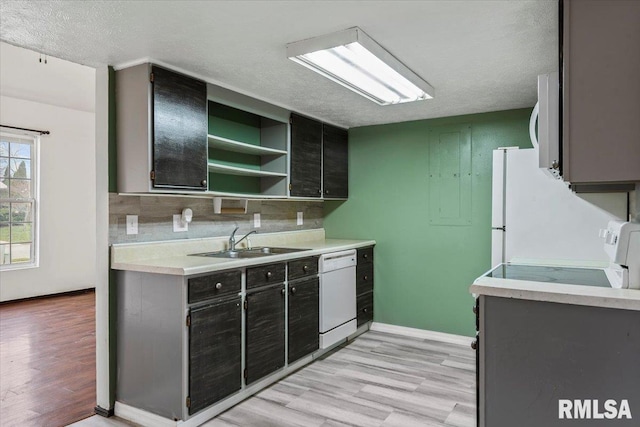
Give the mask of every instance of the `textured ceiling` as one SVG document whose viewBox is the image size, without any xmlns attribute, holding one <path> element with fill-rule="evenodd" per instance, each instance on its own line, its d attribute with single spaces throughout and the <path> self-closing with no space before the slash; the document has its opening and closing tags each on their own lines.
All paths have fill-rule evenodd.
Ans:
<svg viewBox="0 0 640 427">
<path fill-rule="evenodd" d="M 0 95 L 30 100 L 93 113 L 95 109 L 95 70 L 90 67 L 52 57 L 45 57 L 33 51 L 12 46 L 5 43 L 0 43 Z"/>
<path fill-rule="evenodd" d="M 169 1 L 23 1 L 2 0 L 0 14 L 0 40 L 88 66 L 116 65 L 147 58 L 190 71 L 214 83 L 307 115 L 348 127 L 484 112 L 533 106 L 536 99 L 536 75 L 557 69 L 557 1 Z M 288 60 L 284 52 L 287 43 L 352 27 L 358 26 L 434 87 L 437 93 L 433 100 L 390 106 L 380 106 Z"/>
</svg>

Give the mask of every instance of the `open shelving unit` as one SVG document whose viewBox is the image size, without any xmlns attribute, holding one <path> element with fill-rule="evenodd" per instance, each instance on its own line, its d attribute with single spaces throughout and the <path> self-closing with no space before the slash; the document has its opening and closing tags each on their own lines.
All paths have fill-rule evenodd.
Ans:
<svg viewBox="0 0 640 427">
<path fill-rule="evenodd" d="M 263 156 L 264 155 L 286 155 L 287 151 L 249 144 L 215 135 L 208 135 L 208 139 L 209 147 L 214 149 L 230 151 L 240 153 Z"/>
<path fill-rule="evenodd" d="M 275 120 L 209 100 L 208 170 L 209 174 L 209 191 L 222 195 L 228 195 L 254 197 L 287 197 L 288 133 L 288 123 Z"/>
</svg>

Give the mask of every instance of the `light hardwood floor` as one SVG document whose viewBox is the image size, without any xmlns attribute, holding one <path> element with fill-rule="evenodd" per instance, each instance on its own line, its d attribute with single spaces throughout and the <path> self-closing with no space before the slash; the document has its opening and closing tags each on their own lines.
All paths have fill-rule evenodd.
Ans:
<svg viewBox="0 0 640 427">
<path fill-rule="evenodd" d="M 280 427 L 297 426 L 320 427 L 357 426 L 372 427 L 423 427 L 444 426 L 467 427 L 475 426 L 475 354 L 469 347 L 370 331 L 347 345 L 300 370 L 208 422 L 203 426 L 210 427 L 238 426 L 243 427 Z M 92 418 L 73 427 L 109 426 L 109 420 Z"/>
</svg>

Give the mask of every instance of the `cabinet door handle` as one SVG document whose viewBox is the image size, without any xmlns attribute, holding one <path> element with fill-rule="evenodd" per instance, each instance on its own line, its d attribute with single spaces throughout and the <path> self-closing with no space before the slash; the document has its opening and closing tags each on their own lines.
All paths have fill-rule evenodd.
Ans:
<svg viewBox="0 0 640 427">
<path fill-rule="evenodd" d="M 308 272 L 308 268 L 309 269 L 307 265 L 304 265 L 303 268 L 303 270 L 305 273 Z"/>
<path fill-rule="evenodd" d="M 292 295 L 294 295 L 296 292 L 296 288 L 294 287 L 292 287 L 291 290 Z"/>
<path fill-rule="evenodd" d="M 268 271 L 266 274 L 266 278 L 269 279 L 272 277 L 272 272 Z"/>
<path fill-rule="evenodd" d="M 281 295 L 285 295 L 286 292 L 284 288 L 282 288 L 281 291 Z"/>
<path fill-rule="evenodd" d="M 322 190 L 320 189 L 318 189 L 318 194 L 322 194 Z"/>
<path fill-rule="evenodd" d="M 325 194 L 329 194 L 329 190 L 327 190 L 329 189 L 325 190 Z"/>
<path fill-rule="evenodd" d="M 366 281 L 368 280 L 368 276 L 366 275 L 364 275 L 363 280 Z"/>
<path fill-rule="evenodd" d="M 476 314 L 478 314 L 478 310 L 477 306 L 474 305 L 472 310 L 474 314 L 478 315 Z"/>
<path fill-rule="evenodd" d="M 222 284 L 223 283 L 220 282 L 216 283 L 215 287 L 218 291 L 219 290 L 222 288 Z"/>
<path fill-rule="evenodd" d="M 368 311 L 367 307 L 366 309 L 365 307 L 363 310 L 364 313 L 367 313 Z"/>
<path fill-rule="evenodd" d="M 208 185 L 207 184 L 207 180 L 205 179 L 201 181 L 201 185 L 204 186 Z"/>
<path fill-rule="evenodd" d="M 478 348 L 478 342 L 479 341 L 476 340 L 472 341 L 471 346 L 472 349 L 475 350 Z"/>
<path fill-rule="evenodd" d="M 363 258 L 366 259 L 368 258 L 368 254 L 364 253 L 366 254 L 363 254 Z"/>
</svg>

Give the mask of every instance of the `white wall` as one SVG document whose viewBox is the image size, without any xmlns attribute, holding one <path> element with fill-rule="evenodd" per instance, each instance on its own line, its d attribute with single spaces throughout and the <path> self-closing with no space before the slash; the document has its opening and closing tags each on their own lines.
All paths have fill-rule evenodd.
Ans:
<svg viewBox="0 0 640 427">
<path fill-rule="evenodd" d="M 94 287 L 96 267 L 96 199 L 95 118 L 93 112 L 82 111 L 0 95 L 0 124 L 46 130 L 52 133 L 41 138 L 40 164 L 40 264 L 38 268 L 0 272 L 0 301 L 57 293 Z"/>
</svg>

